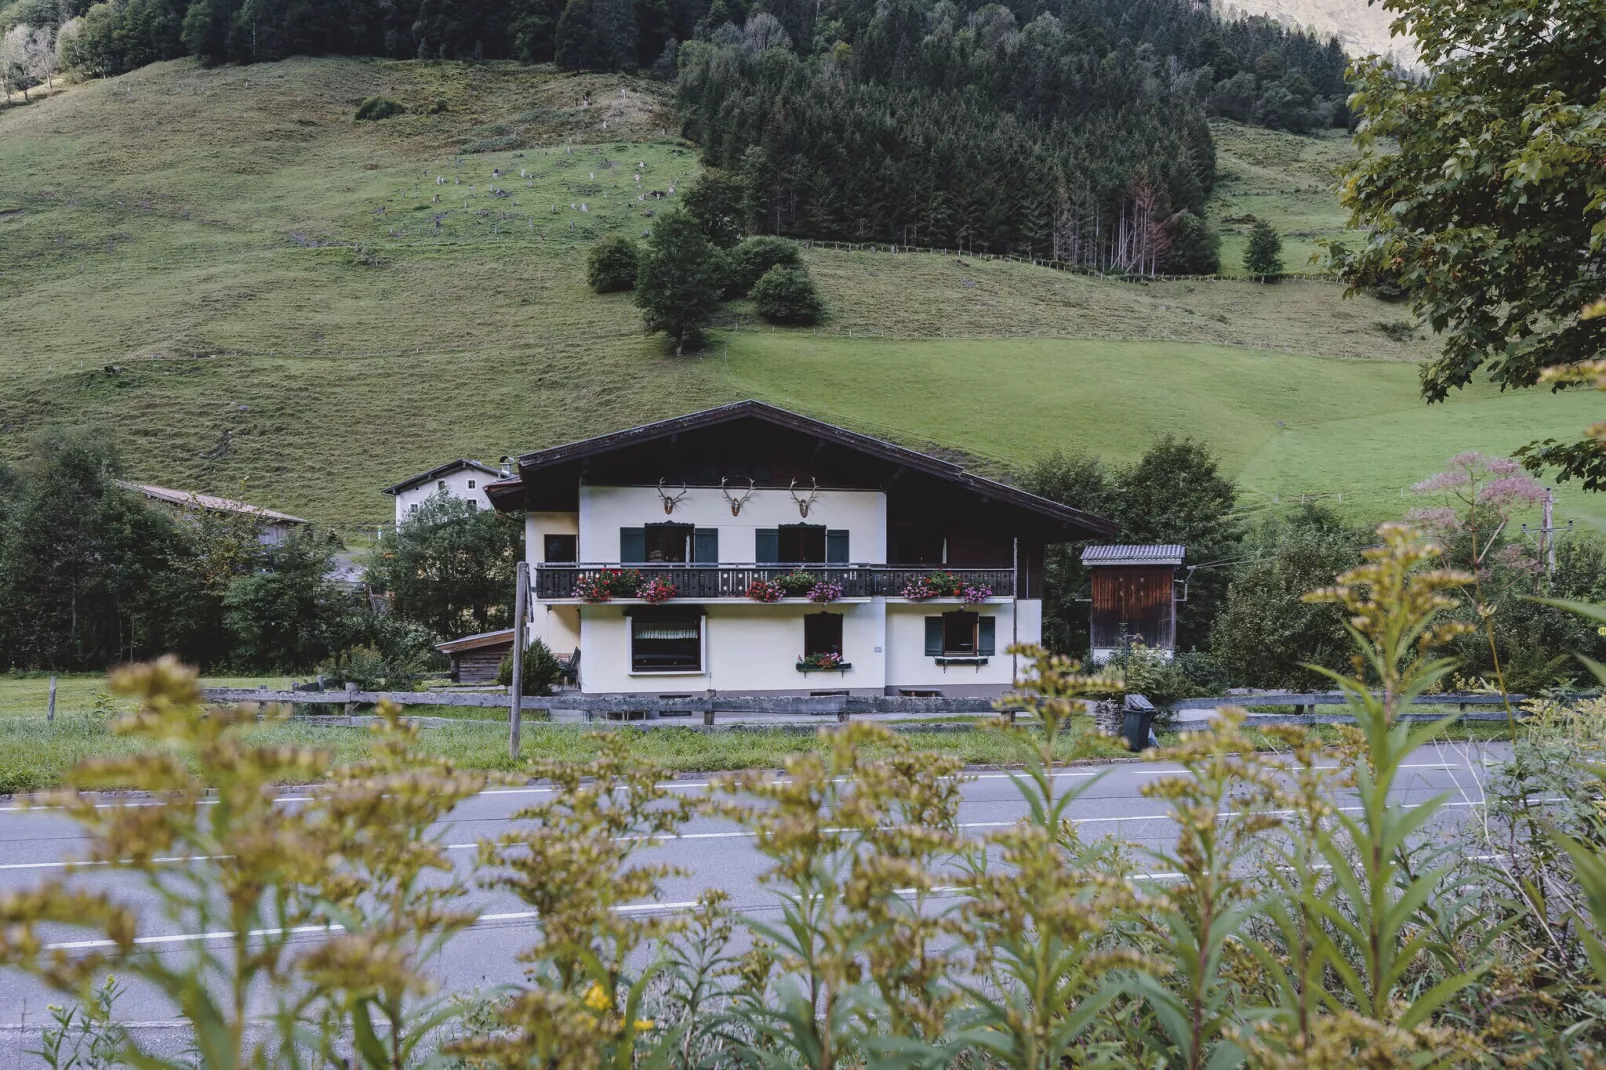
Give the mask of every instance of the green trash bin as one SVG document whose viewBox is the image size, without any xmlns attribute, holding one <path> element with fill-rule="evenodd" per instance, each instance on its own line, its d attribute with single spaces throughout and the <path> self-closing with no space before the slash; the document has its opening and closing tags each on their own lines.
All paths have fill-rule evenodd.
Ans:
<svg viewBox="0 0 1606 1070">
<path fill-rule="evenodd" d="M 1131 751 L 1138 753 L 1150 748 L 1153 723 L 1158 711 L 1144 695 L 1130 694 L 1125 697 L 1123 735 Z"/>
</svg>

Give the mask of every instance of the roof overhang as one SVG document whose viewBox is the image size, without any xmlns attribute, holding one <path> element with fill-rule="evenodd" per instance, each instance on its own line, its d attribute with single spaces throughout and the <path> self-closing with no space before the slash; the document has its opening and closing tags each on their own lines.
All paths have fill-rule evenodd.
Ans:
<svg viewBox="0 0 1606 1070">
<path fill-rule="evenodd" d="M 459 470 L 468 469 L 477 471 L 500 478 L 504 475 L 500 470 L 473 460 L 458 458 L 384 488 L 383 493 L 393 495 Z"/>
<path fill-rule="evenodd" d="M 1129 544 L 1125 545 L 1095 545 L 1084 547 L 1080 558 L 1084 565 L 1091 567 L 1135 566 L 1177 566 L 1182 564 L 1185 556 L 1185 547 L 1177 544 Z"/>
<path fill-rule="evenodd" d="M 509 628 L 466 636 L 436 644 L 436 648 L 444 653 L 450 654 L 499 645 L 503 643 L 512 644 L 514 629 Z"/>
<path fill-rule="evenodd" d="M 845 485 L 890 485 L 912 476 L 969 491 L 983 504 L 998 506 L 1030 519 L 1049 541 L 1069 541 L 1116 534 L 1117 526 L 1108 520 L 966 471 L 958 464 L 754 400 L 747 400 L 529 453 L 519 456 L 517 476 L 492 482 L 484 489 L 497 510 L 573 511 L 578 486 L 612 459 L 640 452 L 653 460 L 642 464 L 636 481 L 651 481 L 645 463 L 667 464 L 666 458 L 678 448 L 717 457 L 724 475 L 750 462 L 750 441 L 760 433 L 808 447 L 821 466 L 841 474 Z M 722 452 L 696 440 L 723 431 L 733 438 Z M 719 486 L 718 477 L 709 481 L 691 480 L 691 485 Z M 767 485 L 786 487 L 785 472 Z M 743 439 L 740 424 L 752 433 Z M 821 478 L 821 487 L 833 485 Z"/>
</svg>

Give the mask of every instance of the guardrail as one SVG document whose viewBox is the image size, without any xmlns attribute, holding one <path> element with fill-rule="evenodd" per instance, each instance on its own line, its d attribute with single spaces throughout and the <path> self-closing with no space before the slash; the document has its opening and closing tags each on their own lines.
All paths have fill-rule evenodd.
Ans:
<svg viewBox="0 0 1606 1070">
<path fill-rule="evenodd" d="M 525 708 L 574 710 L 618 720 L 700 717 L 703 725 L 714 725 L 719 717 L 732 724 L 753 715 L 833 716 L 841 722 L 856 716 L 887 715 L 928 716 L 950 714 L 971 716 L 999 711 L 993 700 L 985 698 L 837 695 L 748 697 L 738 696 L 595 695 L 563 692 L 550 696 L 525 696 Z M 511 697 L 506 692 L 408 692 L 364 691 L 351 684 L 343 689 L 312 691 L 235 688 L 204 688 L 203 697 L 211 703 L 257 703 L 264 712 L 268 704 L 339 706 L 348 718 L 364 707 L 387 701 L 403 706 L 436 706 L 508 709 Z M 1294 706 L 1296 715 L 1279 718 L 1291 724 L 1335 720 L 1332 716 L 1315 716 L 1316 706 L 1343 706 L 1346 700 L 1341 692 L 1262 691 L 1215 697 L 1182 699 L 1168 705 L 1171 711 L 1204 710 L 1225 706 Z M 1421 695 L 1413 708 L 1455 705 L 1464 712 L 1476 705 L 1492 709 L 1467 715 L 1469 719 L 1503 718 L 1494 708 L 1503 707 L 1504 699 L 1498 694 L 1459 692 Z M 1527 696 L 1511 695 L 1514 706 Z M 1408 716 L 1418 719 L 1435 715 L 1413 713 Z"/>
<path fill-rule="evenodd" d="M 585 695 L 567 691 L 550 696 L 525 696 L 524 707 L 573 710 L 622 718 L 702 715 L 704 724 L 714 724 L 716 715 L 769 714 L 836 716 L 840 721 L 854 715 L 890 714 L 925 715 L 996 713 L 992 699 L 966 698 L 837 695 L 744 697 L 738 696 Z M 401 692 L 362 691 L 352 685 L 342 689 L 313 692 L 239 688 L 203 688 L 203 697 L 210 702 L 231 703 L 284 704 L 340 706 L 348 717 L 362 707 L 389 701 L 404 706 L 428 705 L 508 709 L 511 697 L 504 693 Z"/>
<path fill-rule="evenodd" d="M 1168 704 L 1172 710 L 1209 709 L 1227 705 L 1247 706 L 1287 706 L 1313 711 L 1316 705 L 1347 705 L 1347 697 L 1341 691 L 1305 692 L 1278 690 L 1230 692 L 1226 696 L 1181 699 Z M 1463 711 L 1472 706 L 1503 706 L 1508 699 L 1513 706 L 1528 699 L 1526 695 L 1503 696 L 1484 692 L 1425 693 L 1414 702 L 1413 706 L 1441 706 L 1454 705 Z"/>
</svg>

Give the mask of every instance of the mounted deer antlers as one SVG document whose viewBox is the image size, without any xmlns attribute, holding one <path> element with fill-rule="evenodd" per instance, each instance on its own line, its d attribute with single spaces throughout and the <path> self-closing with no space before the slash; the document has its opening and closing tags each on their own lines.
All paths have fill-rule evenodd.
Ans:
<svg viewBox="0 0 1606 1070">
<path fill-rule="evenodd" d="M 672 514 L 675 506 L 690 492 L 684 482 L 681 494 L 671 496 L 666 493 L 663 488 L 665 480 L 661 477 L 658 487 L 658 493 L 663 503 L 665 514 Z"/>
<path fill-rule="evenodd" d="M 722 494 L 731 506 L 732 516 L 739 516 L 741 508 L 753 495 L 756 481 L 750 478 L 750 486 L 748 491 L 739 498 L 733 498 L 726 488 L 727 478 L 722 477 L 721 485 Z"/>
<path fill-rule="evenodd" d="M 795 477 L 791 482 L 789 492 L 798 505 L 801 517 L 806 519 L 812 506 L 818 498 L 819 492 L 817 481 L 811 477 L 812 489 L 810 495 L 805 499 L 798 497 L 795 490 L 797 483 Z"/>
</svg>

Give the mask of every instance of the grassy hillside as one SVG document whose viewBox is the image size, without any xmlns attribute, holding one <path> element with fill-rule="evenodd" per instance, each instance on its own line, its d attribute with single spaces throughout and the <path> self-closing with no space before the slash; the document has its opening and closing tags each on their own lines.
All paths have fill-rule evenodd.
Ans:
<svg viewBox="0 0 1606 1070">
<path fill-rule="evenodd" d="M 749 308 L 734 304 L 708 352 L 679 362 L 643 333 L 628 295 L 593 296 L 582 283 L 585 248 L 601 233 L 641 234 L 664 204 L 637 192 L 678 188 L 698 170 L 692 147 L 674 141 L 654 83 L 533 68 L 340 60 L 203 70 L 183 60 L 0 112 L 0 363 L 0 459 L 21 456 L 34 432 L 59 423 L 104 427 L 120 440 L 138 478 L 235 496 L 350 528 L 391 515 L 379 487 L 452 456 L 497 457 L 745 396 L 759 396 L 917 444 L 932 443 L 1013 464 L 1055 445 L 1133 457 L 1162 429 L 1210 441 L 1257 492 L 1345 489 L 1385 496 L 1461 447 L 1499 448 L 1587 423 L 1573 399 L 1475 397 L 1429 412 L 1414 400 L 1414 363 L 1433 352 L 1420 336 L 1397 342 L 1386 330 L 1402 313 L 1320 281 L 1131 284 L 1070 276 L 1024 265 L 925 255 L 807 251 L 832 315 L 819 331 L 757 331 Z M 1320 193 L 1304 192 L 1337 144 L 1222 126 L 1223 198 L 1296 231 L 1342 226 Z M 376 124 L 352 121 L 357 102 L 380 92 L 417 111 Z M 1363 446 L 1377 453 L 1351 473 L 1337 468 Z"/>
<path fill-rule="evenodd" d="M 1309 272 L 1317 269 L 1311 261 L 1324 253 L 1316 243 L 1322 239 L 1345 239 L 1348 215 L 1337 203 L 1335 168 L 1355 156 L 1347 132 L 1329 128 L 1308 136 L 1298 136 L 1219 119 L 1210 122 L 1217 149 L 1218 182 L 1207 213 L 1222 232 L 1222 271 L 1230 275 L 1246 275 L 1243 258 L 1253 220 L 1262 218 L 1278 230 L 1283 239 L 1283 261 L 1288 272 Z"/>
</svg>

